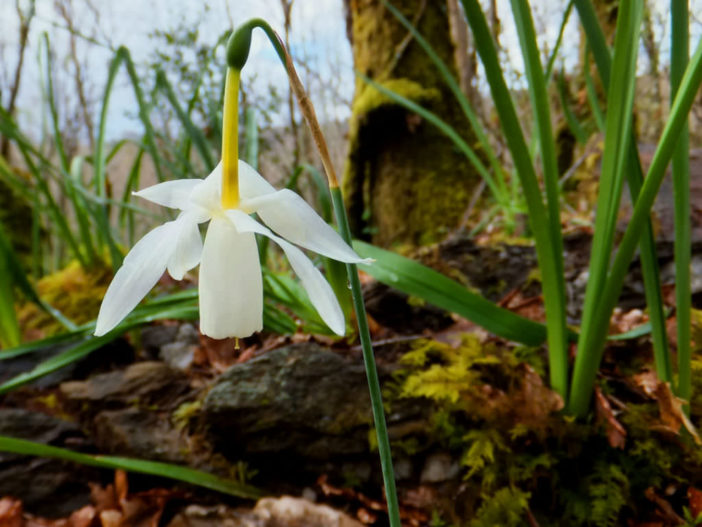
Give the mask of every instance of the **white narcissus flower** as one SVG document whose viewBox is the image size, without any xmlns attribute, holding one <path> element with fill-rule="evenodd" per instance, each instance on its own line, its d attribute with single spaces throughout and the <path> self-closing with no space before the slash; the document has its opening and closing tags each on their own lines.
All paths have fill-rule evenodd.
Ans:
<svg viewBox="0 0 702 527">
<path fill-rule="evenodd" d="M 148 293 L 166 270 L 178 281 L 199 263 L 200 332 L 213 338 L 246 337 L 262 329 L 263 285 L 255 234 L 267 236 L 281 247 L 309 295 L 312 303 L 326 324 L 337 334 L 343 335 L 345 331 L 344 316 L 330 285 L 310 260 L 295 244 L 336 260 L 349 263 L 365 262 L 341 238 L 299 195 L 287 189 L 278 191 L 245 162 L 238 161 L 240 200 L 238 208 L 224 210 L 221 201 L 222 163 L 205 179 L 184 179 L 161 183 L 134 193 L 140 197 L 161 205 L 182 210 L 177 218 L 153 229 L 137 242 L 127 255 L 105 294 L 97 320 L 95 335 L 103 335 L 120 323 Z M 203 245 L 198 225 L 209 220 L 210 224 Z M 255 212 L 278 236 L 251 217 Z"/>
</svg>

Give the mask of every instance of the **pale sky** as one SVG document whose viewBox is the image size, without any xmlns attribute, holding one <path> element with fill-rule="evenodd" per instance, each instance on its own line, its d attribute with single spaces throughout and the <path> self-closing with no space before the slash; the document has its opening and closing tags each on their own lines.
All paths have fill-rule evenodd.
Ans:
<svg viewBox="0 0 702 527">
<path fill-rule="evenodd" d="M 202 41 L 213 43 L 222 32 L 253 17 L 261 17 L 269 21 L 274 28 L 282 32 L 282 12 L 279 0 L 209 0 L 209 10 L 203 11 L 203 2 L 192 0 L 91 0 L 98 13 L 99 26 L 95 30 L 98 40 L 109 39 L 113 46 L 126 45 L 137 63 L 144 62 L 151 52 L 149 34 L 155 29 L 167 30 L 176 27 L 181 21 L 198 22 Z M 343 98 L 350 100 L 353 94 L 354 77 L 352 60 L 342 8 L 343 0 L 296 0 L 293 9 L 292 56 L 304 56 L 313 69 L 326 79 L 333 78 Z M 63 22 L 56 14 L 53 0 L 37 0 L 37 14 L 30 36 L 30 48 L 25 56 L 26 66 L 21 88 L 20 119 L 24 125 L 39 126 L 42 107 L 37 52 L 40 33 L 48 30 L 58 56 L 65 56 L 69 40 Z M 242 75 L 242 82 L 247 83 L 250 89 L 265 89 L 270 82 L 285 91 L 286 77 L 277 57 L 261 31 L 255 31 L 250 59 Z M 0 50 L 3 58 L 0 73 L 7 77 L 15 65 L 18 25 L 14 0 L 0 0 Z M 112 96 L 110 111 L 111 138 L 119 137 L 128 132 L 138 132 L 142 129 L 136 120 L 125 117 L 125 108 L 136 114 L 136 105 L 124 75 Z M 567 0 L 535 0 L 531 2 L 537 31 L 541 34 L 541 46 L 551 47 L 555 41 Z M 501 42 L 513 66 L 512 83 L 519 83 L 519 72 L 522 68 L 521 56 L 508 0 L 498 0 L 498 8 L 503 28 Z M 93 85 L 102 91 L 111 54 L 108 50 L 81 42 L 80 54 L 87 60 L 89 68 L 87 72 Z M 316 101 L 321 118 L 345 118 L 350 110 L 345 104 Z M 77 10 L 77 27 L 94 29 L 96 16 L 85 7 L 84 0 L 73 0 Z M 702 0 L 691 0 L 693 14 L 691 47 L 696 46 L 700 33 L 699 13 L 702 9 Z M 572 51 L 577 34 L 577 15 L 572 13 L 563 47 Z M 654 1 L 655 15 L 665 21 L 668 4 L 666 0 Z M 567 68 L 575 60 L 573 55 L 565 58 Z M 662 34 L 659 40 L 667 45 L 669 34 Z M 98 99 L 102 96 L 100 92 L 92 95 Z M 662 52 L 663 59 L 667 50 L 664 45 Z M 20 0 L 21 4 L 27 4 L 29 0 Z M 307 78 L 307 82 L 315 82 L 314 78 Z"/>
<path fill-rule="evenodd" d="M 183 22 L 198 21 L 202 42 L 214 43 L 223 32 L 254 17 L 264 18 L 282 34 L 283 16 L 279 0 L 209 0 L 209 11 L 202 10 L 204 2 L 181 0 L 91 0 L 98 12 L 99 26 L 96 30 L 98 41 L 108 38 L 115 48 L 121 45 L 128 47 L 135 63 L 143 63 L 153 50 L 148 35 L 156 29 L 167 30 Z M 342 10 L 342 0 L 296 0 L 292 14 L 291 46 L 293 55 L 305 56 L 322 75 L 344 75 L 339 84 L 348 87 L 347 98 L 351 98 L 353 90 L 353 66 Z M 65 56 L 69 44 L 65 24 L 55 12 L 52 0 L 37 0 L 37 14 L 31 29 L 30 46 L 25 55 L 25 66 L 21 86 L 19 106 L 21 120 L 26 124 L 37 125 L 40 119 L 41 90 L 37 53 L 41 32 L 48 31 L 58 56 Z M 273 82 L 285 93 L 286 76 L 277 56 L 261 30 L 256 30 L 253 37 L 250 58 L 242 74 L 242 82 L 252 90 Z M 5 77 L 13 72 L 16 61 L 19 22 L 15 11 L 14 0 L 0 0 L 0 44 L 3 54 L 2 73 Z M 111 131 L 118 138 L 124 130 L 139 129 L 138 121 L 124 117 L 124 106 L 135 105 L 124 73 L 113 94 L 110 103 Z M 88 60 L 90 81 L 101 89 L 106 80 L 111 51 L 80 41 L 80 54 Z M 72 0 L 77 8 L 77 27 L 94 27 L 95 15 L 84 7 L 82 0 Z M 326 111 L 342 118 L 349 113 L 347 108 L 328 107 Z"/>
</svg>

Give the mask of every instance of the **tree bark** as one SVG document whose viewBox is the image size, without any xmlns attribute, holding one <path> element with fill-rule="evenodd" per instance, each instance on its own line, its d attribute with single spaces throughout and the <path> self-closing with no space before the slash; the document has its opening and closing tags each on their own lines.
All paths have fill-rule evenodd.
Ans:
<svg viewBox="0 0 702 527">
<path fill-rule="evenodd" d="M 437 241 L 456 228 L 479 180 L 478 176 L 463 154 L 436 127 L 391 101 L 359 78 L 356 85 L 350 129 L 349 154 L 344 174 L 343 189 L 354 234 L 384 246 L 400 243 L 418 245 Z M 384 86 L 425 107 L 447 122 L 472 146 L 474 140 L 467 121 L 434 65 L 425 52 L 380 0 L 346 0 L 349 34 L 353 49 L 355 69 Z M 393 4 L 411 21 L 456 76 L 454 48 L 450 35 L 447 4 L 439 0 L 394 0 Z"/>
</svg>

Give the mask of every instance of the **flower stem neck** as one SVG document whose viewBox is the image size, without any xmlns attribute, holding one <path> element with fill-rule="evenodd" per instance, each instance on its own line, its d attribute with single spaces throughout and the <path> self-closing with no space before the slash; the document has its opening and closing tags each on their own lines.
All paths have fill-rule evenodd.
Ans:
<svg viewBox="0 0 702 527">
<path fill-rule="evenodd" d="M 239 93 L 240 71 L 234 68 L 228 67 L 226 77 L 224 99 L 222 145 L 222 206 L 225 210 L 236 208 L 239 203 L 238 158 L 238 99 Z"/>
</svg>

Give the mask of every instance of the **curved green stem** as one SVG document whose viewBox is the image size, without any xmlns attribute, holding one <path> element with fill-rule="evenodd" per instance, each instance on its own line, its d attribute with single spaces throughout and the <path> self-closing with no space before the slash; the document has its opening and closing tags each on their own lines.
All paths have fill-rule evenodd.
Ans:
<svg viewBox="0 0 702 527">
<path fill-rule="evenodd" d="M 251 38 L 252 33 L 255 28 L 263 29 L 276 51 L 284 66 L 286 64 L 285 51 L 283 45 L 275 32 L 265 20 L 259 18 L 255 18 L 246 22 L 234 31 L 228 41 L 226 50 L 227 64 L 231 68 L 241 71 L 245 64 L 250 50 Z"/>
</svg>

